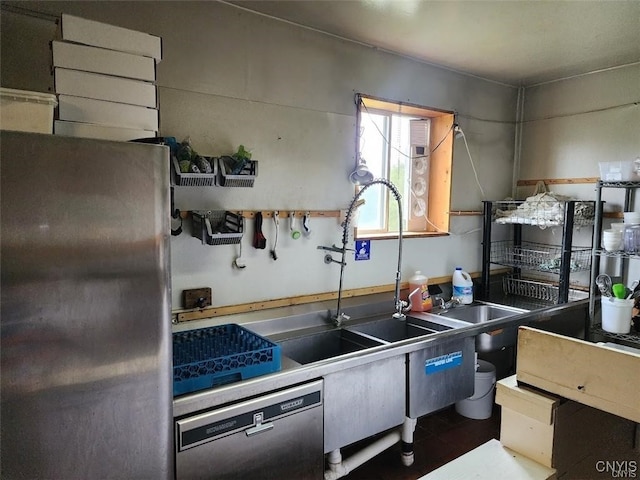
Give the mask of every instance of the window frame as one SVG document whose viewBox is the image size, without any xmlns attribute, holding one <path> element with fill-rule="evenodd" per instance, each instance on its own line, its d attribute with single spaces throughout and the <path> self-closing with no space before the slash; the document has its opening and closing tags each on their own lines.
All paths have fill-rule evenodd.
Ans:
<svg viewBox="0 0 640 480">
<path fill-rule="evenodd" d="M 430 119 L 429 138 L 429 167 L 424 177 L 427 183 L 427 221 L 421 217 L 411 219 L 407 211 L 403 212 L 407 225 L 403 230 L 403 236 L 417 237 L 447 235 L 450 227 L 451 179 L 453 159 L 453 146 L 455 119 L 455 112 L 432 108 L 405 102 L 395 101 L 358 93 L 356 97 L 356 165 L 360 162 L 361 128 L 361 115 L 369 113 L 387 113 L 426 119 Z M 390 201 L 389 192 L 385 188 L 386 202 L 386 218 L 383 223 L 387 226 L 385 231 L 356 229 L 356 238 L 398 238 L 398 231 L 388 231 Z M 389 142 L 385 142 L 387 151 L 385 173 L 387 180 L 390 175 L 390 158 L 388 152 L 391 147 Z"/>
</svg>

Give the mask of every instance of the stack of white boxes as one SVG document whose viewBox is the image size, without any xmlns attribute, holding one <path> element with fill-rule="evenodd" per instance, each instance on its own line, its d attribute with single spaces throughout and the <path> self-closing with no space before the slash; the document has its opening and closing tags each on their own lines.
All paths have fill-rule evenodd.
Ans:
<svg viewBox="0 0 640 480">
<path fill-rule="evenodd" d="M 70 136 L 127 141 L 133 139 L 156 137 L 159 129 L 156 86 L 156 63 L 161 60 L 162 50 L 161 37 L 64 14 L 61 23 L 61 41 L 52 42 L 55 89 L 58 99 L 58 118 L 54 123 L 54 134 Z"/>
</svg>

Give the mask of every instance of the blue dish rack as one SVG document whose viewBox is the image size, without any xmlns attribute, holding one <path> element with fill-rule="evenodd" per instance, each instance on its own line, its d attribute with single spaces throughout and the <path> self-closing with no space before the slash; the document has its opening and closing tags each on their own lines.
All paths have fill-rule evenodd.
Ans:
<svg viewBox="0 0 640 480">
<path fill-rule="evenodd" d="M 214 387 L 278 371 L 281 367 L 281 357 L 280 346 L 236 324 L 224 325 L 173 333 L 173 397 L 180 395 Z"/>
</svg>

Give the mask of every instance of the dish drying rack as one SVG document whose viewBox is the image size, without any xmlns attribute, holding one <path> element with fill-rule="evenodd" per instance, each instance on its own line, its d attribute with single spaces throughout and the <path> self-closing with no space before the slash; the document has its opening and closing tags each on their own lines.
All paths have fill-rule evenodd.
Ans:
<svg viewBox="0 0 640 480">
<path fill-rule="evenodd" d="M 565 303 L 589 297 L 588 292 L 569 287 L 571 274 L 579 272 L 588 272 L 591 268 L 591 246 L 573 246 L 573 232 L 575 227 L 590 226 L 594 225 L 596 201 L 565 200 L 559 201 L 549 194 L 538 194 L 524 201 L 485 201 L 483 216 L 483 247 L 481 296 L 486 299 L 491 299 L 491 265 L 501 265 L 513 268 L 513 272 L 502 279 L 502 290 L 505 295 L 515 295 L 553 304 Z M 523 228 L 537 228 L 558 227 L 562 228 L 562 237 L 561 246 L 523 240 Z M 510 225 L 512 239 L 492 241 L 493 226 L 497 224 Z M 528 272 L 537 272 L 541 278 L 529 275 Z"/>
<path fill-rule="evenodd" d="M 243 219 L 241 215 L 233 212 L 216 210 L 214 211 L 192 211 L 192 236 L 201 240 L 203 245 L 221 245 L 236 244 L 240 243 L 243 233 Z"/>
<path fill-rule="evenodd" d="M 281 367 L 281 354 L 279 345 L 236 324 L 228 324 L 182 332 L 173 333 L 173 388 L 175 396 L 227 384 L 278 371 Z"/>
<path fill-rule="evenodd" d="M 503 292 L 507 295 L 515 295 L 554 304 L 559 303 L 560 297 L 560 290 L 559 285 L 556 285 L 542 279 L 538 280 L 530 278 L 528 279 L 519 278 L 514 275 L 509 275 L 502 278 Z M 568 301 L 570 302 L 588 298 L 588 292 L 570 288 L 568 291 Z"/>
<path fill-rule="evenodd" d="M 491 242 L 491 263 L 518 268 L 525 268 L 529 270 L 559 274 L 562 261 L 562 247 L 533 242 L 523 241 L 518 245 L 512 240 Z M 569 266 L 569 272 L 589 271 L 591 263 L 591 247 L 572 247 Z"/>
</svg>

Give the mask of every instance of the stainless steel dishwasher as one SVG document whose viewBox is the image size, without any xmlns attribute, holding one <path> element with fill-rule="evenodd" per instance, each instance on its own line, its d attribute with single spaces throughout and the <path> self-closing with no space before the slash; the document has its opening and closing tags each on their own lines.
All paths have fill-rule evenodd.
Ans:
<svg viewBox="0 0 640 480">
<path fill-rule="evenodd" d="M 323 446 L 323 380 L 316 381 L 177 420 L 175 424 L 176 444 L 176 480 L 209 479 L 221 480 L 234 479 L 322 479 L 324 467 Z"/>
</svg>

